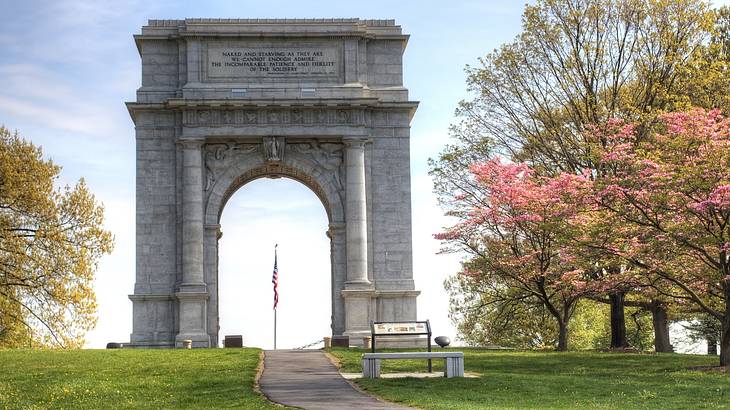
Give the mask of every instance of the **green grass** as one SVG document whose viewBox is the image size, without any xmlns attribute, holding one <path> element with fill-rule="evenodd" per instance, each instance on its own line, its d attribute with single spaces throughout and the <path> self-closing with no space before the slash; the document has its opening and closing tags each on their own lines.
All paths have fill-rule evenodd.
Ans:
<svg viewBox="0 0 730 410">
<path fill-rule="evenodd" d="M 730 373 L 688 370 L 690 366 L 715 365 L 718 358 L 670 354 L 663 355 L 574 352 L 568 353 L 487 351 L 475 349 L 457 349 L 465 352 L 466 371 L 480 374 L 478 378 L 448 379 L 357 379 L 359 387 L 388 400 L 425 409 L 542 408 L 661 408 L 665 410 L 681 408 L 730 408 Z M 122 350 L 39 351 L 27 350 L 0 350 L 0 408 L 23 409 L 225 408 L 276 409 L 253 389 L 259 349 Z M 361 372 L 360 350 L 331 349 L 331 353 L 342 360 L 343 372 Z M 385 360 L 382 372 L 425 371 L 425 361 Z M 436 371 L 442 369 L 441 360 L 434 362 Z"/>
<path fill-rule="evenodd" d="M 524 409 L 529 408 L 552 409 L 562 408 L 647 409 L 694 409 L 705 408 L 730 409 L 730 372 L 688 370 L 692 366 L 717 365 L 717 357 L 671 354 L 643 354 L 576 352 L 565 353 L 539 352 L 490 351 L 475 349 L 451 349 L 465 352 L 465 371 L 479 373 L 479 378 L 427 379 L 406 378 L 398 379 L 357 379 L 356 383 L 363 389 L 387 400 L 426 409 Z M 344 372 L 361 372 L 361 350 L 333 349 L 329 352 L 340 359 Z M 383 373 L 396 372 L 425 371 L 425 360 L 384 360 L 381 364 Z"/>
<path fill-rule="evenodd" d="M 225 408 L 270 409 L 277 408 L 253 390 L 260 350 L 256 349 L 234 349 L 152 350 L 121 349 L 117 350 L 82 350 L 68 351 L 0 350 L 0 408 L 16 409 L 106 409 L 143 408 L 147 409 L 170 408 Z"/>
</svg>

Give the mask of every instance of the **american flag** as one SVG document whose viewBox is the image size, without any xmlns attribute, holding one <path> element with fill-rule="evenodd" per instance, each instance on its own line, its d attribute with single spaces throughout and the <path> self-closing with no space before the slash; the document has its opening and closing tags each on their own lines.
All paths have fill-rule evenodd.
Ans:
<svg viewBox="0 0 730 410">
<path fill-rule="evenodd" d="M 278 278 L 277 255 L 277 249 L 278 245 L 279 244 L 275 245 L 275 258 L 272 279 L 274 295 L 274 302 L 273 309 L 276 309 L 278 304 Z"/>
</svg>

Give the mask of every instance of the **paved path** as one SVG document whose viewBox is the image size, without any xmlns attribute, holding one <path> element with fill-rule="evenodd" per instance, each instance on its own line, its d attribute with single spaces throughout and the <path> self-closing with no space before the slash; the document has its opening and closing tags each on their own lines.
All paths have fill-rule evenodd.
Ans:
<svg viewBox="0 0 730 410">
<path fill-rule="evenodd" d="M 407 408 L 377 400 L 372 397 L 359 392 L 349 385 L 321 351 L 311 350 L 278 350 L 274 351 L 265 351 L 264 372 L 259 382 L 262 392 L 272 401 L 289 406 L 307 409 L 337 410 L 344 409 L 405 409 Z"/>
</svg>

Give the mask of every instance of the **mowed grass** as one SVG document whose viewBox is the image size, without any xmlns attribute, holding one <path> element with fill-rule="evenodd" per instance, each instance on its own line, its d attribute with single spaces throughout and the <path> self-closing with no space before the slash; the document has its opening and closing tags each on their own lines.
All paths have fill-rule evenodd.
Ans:
<svg viewBox="0 0 730 410">
<path fill-rule="evenodd" d="M 730 409 L 730 372 L 689 370 L 693 366 L 709 366 L 717 364 L 719 358 L 695 355 L 574 352 L 567 353 L 539 352 L 490 351 L 464 348 L 451 350 L 463 351 L 465 355 L 465 371 L 480 374 L 477 378 L 445 378 L 357 379 L 356 383 L 364 390 L 390 401 L 426 409 L 583 409 L 587 408 L 610 409 Z M 361 350 L 333 349 L 329 352 L 341 360 L 343 372 L 361 372 Z M 385 360 L 381 362 L 383 372 L 425 372 L 425 361 Z M 434 361 L 435 368 L 442 369 L 442 360 Z"/>
<path fill-rule="evenodd" d="M 13 409 L 114 409 L 137 408 L 149 409 L 220 408 L 270 409 L 277 408 L 253 390 L 260 349 L 233 349 L 153 350 L 121 349 L 116 350 L 76 350 L 72 351 L 34 350 L 0 350 L 0 408 Z"/>
</svg>

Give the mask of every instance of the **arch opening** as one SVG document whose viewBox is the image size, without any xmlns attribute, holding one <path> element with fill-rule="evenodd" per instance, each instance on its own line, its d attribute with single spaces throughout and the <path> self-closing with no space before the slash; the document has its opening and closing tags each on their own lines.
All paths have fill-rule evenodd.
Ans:
<svg viewBox="0 0 730 410">
<path fill-rule="evenodd" d="M 219 320 L 219 345 L 226 335 L 243 334 L 245 345 L 266 348 L 273 348 L 273 289 L 272 278 L 274 259 L 274 245 L 278 243 L 279 292 L 278 319 L 278 348 L 292 348 L 302 346 L 332 333 L 331 322 L 333 307 L 327 300 L 332 299 L 333 283 L 330 253 L 331 248 L 330 239 L 326 236 L 331 214 L 322 190 L 312 181 L 304 181 L 288 173 L 292 170 L 276 173 L 267 173 L 259 168 L 236 178 L 224 195 L 219 216 L 222 235 L 218 241 L 218 260 L 216 301 Z"/>
<path fill-rule="evenodd" d="M 279 164 L 275 165 L 266 165 L 257 167 L 245 172 L 239 176 L 232 180 L 229 187 L 224 191 L 218 212 L 218 223 L 220 221 L 223 210 L 230 199 L 234 194 L 247 184 L 258 179 L 266 178 L 271 179 L 276 179 L 283 178 L 292 180 L 300 183 L 309 189 L 320 201 L 326 213 L 328 221 L 332 222 L 332 216 L 331 205 L 326 192 L 312 176 L 299 170 L 299 169 L 289 166 Z"/>
</svg>

